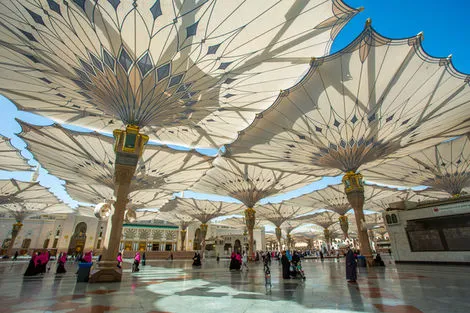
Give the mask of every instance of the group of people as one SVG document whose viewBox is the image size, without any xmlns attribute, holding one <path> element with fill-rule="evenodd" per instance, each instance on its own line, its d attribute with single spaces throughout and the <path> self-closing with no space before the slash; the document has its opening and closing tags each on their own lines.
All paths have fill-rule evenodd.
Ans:
<svg viewBox="0 0 470 313">
<path fill-rule="evenodd" d="M 146 261 L 146 256 L 145 251 L 143 254 L 141 258 L 140 252 L 136 252 L 132 266 L 132 272 L 136 272 L 140 271 L 139 266 L 142 260 L 142 263 L 145 267 Z M 116 259 L 117 261 L 117 266 L 118 268 L 122 268 L 123 259 L 122 256 L 123 256 L 122 252 L 119 252 Z"/>
<path fill-rule="evenodd" d="M 50 270 L 50 266 L 48 266 L 50 259 L 50 254 L 47 250 L 46 252 L 41 252 L 33 253 L 27 268 L 23 276 L 34 276 L 39 274 L 43 274 Z M 63 252 L 65 253 L 60 253 L 57 259 L 57 265 L 56 274 L 66 273 L 65 265 L 67 261 L 67 253 Z"/>
<path fill-rule="evenodd" d="M 281 251 L 281 258 L 280 260 L 282 265 L 282 273 L 283 279 L 288 279 L 297 277 L 299 275 L 303 278 L 304 278 L 303 271 L 300 265 L 301 259 L 301 258 L 300 254 L 296 251 L 294 251 L 292 255 L 289 250 L 285 251 Z"/>
<path fill-rule="evenodd" d="M 243 254 L 241 254 L 238 252 L 233 251 L 231 255 L 229 269 L 232 270 L 241 270 L 245 269 L 248 270 L 248 266 L 247 264 L 248 260 L 246 252 L 243 252 Z"/>
<path fill-rule="evenodd" d="M 196 251 L 194 257 L 193 256 L 193 261 L 192 266 L 200 266 L 202 265 L 201 261 L 201 257 L 199 252 Z"/>
</svg>

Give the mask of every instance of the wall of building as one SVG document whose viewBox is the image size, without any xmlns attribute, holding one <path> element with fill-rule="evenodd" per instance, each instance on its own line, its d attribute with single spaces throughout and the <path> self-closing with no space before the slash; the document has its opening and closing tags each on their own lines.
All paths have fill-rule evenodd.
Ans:
<svg viewBox="0 0 470 313">
<path fill-rule="evenodd" d="M 385 215 L 397 214 L 398 222 L 391 224 L 385 223 L 390 237 L 392 255 L 396 261 L 435 262 L 470 262 L 470 251 L 424 251 L 414 252 L 411 247 L 406 230 L 407 225 L 409 221 L 446 216 L 452 216 L 470 213 L 470 201 L 465 202 L 460 202 L 443 204 L 439 202 L 431 206 L 420 208 L 400 211 L 400 210 L 384 212 L 384 220 L 386 220 Z"/>
</svg>

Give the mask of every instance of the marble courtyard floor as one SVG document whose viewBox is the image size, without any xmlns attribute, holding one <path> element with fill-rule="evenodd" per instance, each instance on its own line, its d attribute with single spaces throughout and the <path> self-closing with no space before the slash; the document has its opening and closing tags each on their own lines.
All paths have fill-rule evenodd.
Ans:
<svg viewBox="0 0 470 313">
<path fill-rule="evenodd" d="M 0 261 L 0 313 L 15 312 L 29 313 L 38 312 L 72 313 L 131 312 L 139 313 L 174 312 L 216 312 L 220 313 L 243 312 L 323 312 L 382 312 L 397 313 L 470 312 L 470 267 L 461 266 L 411 265 L 389 265 L 385 268 L 360 269 L 357 284 L 348 284 L 345 280 L 345 270 L 343 261 L 327 260 L 323 262 L 316 260 L 304 260 L 303 267 L 307 278 L 305 282 L 296 279 L 286 280 L 279 279 L 280 267 L 276 261 L 272 263 L 272 292 L 266 292 L 262 264 L 251 264 L 248 272 L 228 272 L 228 261 L 222 259 L 218 265 L 214 260 L 208 260 L 201 268 L 193 269 L 190 261 L 150 261 L 137 273 L 130 273 L 130 259 L 125 265 L 122 283 L 100 284 L 76 283 L 76 265 L 71 262 L 67 264 L 68 273 L 56 276 L 52 271 L 42 276 L 22 277 L 28 261 Z"/>
</svg>

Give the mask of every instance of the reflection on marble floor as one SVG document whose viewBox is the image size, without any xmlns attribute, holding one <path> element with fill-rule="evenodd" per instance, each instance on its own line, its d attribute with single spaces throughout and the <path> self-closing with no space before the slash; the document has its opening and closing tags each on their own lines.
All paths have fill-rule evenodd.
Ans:
<svg viewBox="0 0 470 313">
<path fill-rule="evenodd" d="M 67 273 L 61 276 L 50 272 L 42 276 L 22 277 L 28 261 L 0 261 L 0 312 L 20 312 L 24 313 L 43 312 L 72 313 L 99 312 L 228 312 L 323 312 L 374 312 L 397 313 L 470 312 L 470 267 L 425 265 L 390 265 L 384 268 L 361 269 L 357 284 L 348 284 L 345 280 L 344 262 L 305 260 L 303 266 L 308 279 L 304 282 L 295 279 L 285 280 L 279 279 L 280 267 L 276 261 L 272 265 L 272 292 L 266 292 L 262 264 L 251 264 L 248 272 L 228 272 L 228 261 L 217 262 L 209 260 L 200 268 L 192 268 L 190 261 L 150 261 L 137 273 L 130 273 L 130 263 L 125 264 L 122 283 L 94 284 L 76 283 L 76 265 L 72 263 L 67 264 Z"/>
</svg>

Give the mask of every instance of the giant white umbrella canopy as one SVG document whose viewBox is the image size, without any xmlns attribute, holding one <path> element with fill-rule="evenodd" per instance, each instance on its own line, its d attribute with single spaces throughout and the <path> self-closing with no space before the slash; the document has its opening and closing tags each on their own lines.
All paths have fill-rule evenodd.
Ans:
<svg viewBox="0 0 470 313">
<path fill-rule="evenodd" d="M 28 164 L 26 159 L 21 155 L 19 150 L 12 146 L 10 140 L 4 136 L 0 135 L 0 170 L 17 171 L 27 171 L 31 169 L 31 166 Z"/>
<path fill-rule="evenodd" d="M 344 173 L 345 191 L 358 219 L 362 220 L 364 199 L 362 177 L 357 171 L 372 167 L 386 159 L 399 158 L 428 147 L 445 139 L 468 132 L 470 128 L 470 87 L 468 83 L 468 75 L 458 72 L 453 66 L 450 58 L 437 58 L 429 56 L 421 47 L 422 35 L 404 39 L 391 39 L 378 34 L 370 25 L 369 20 L 364 30 L 349 46 L 332 55 L 312 60 L 310 69 L 303 79 L 291 88 L 282 91 L 273 105 L 263 113 L 246 129 L 240 133 L 238 138 L 228 149 L 229 154 L 237 161 L 285 171 L 325 176 L 333 176 Z M 372 264 L 372 256 L 366 232 L 359 232 L 363 252 L 369 264 Z"/>
<path fill-rule="evenodd" d="M 67 182 L 66 188 L 70 195 L 80 201 L 94 204 L 113 199 L 114 189 L 113 170 L 116 159 L 113 147 L 113 139 L 95 132 L 91 133 L 86 133 L 69 130 L 57 124 L 50 126 L 35 126 L 20 122 L 23 131 L 18 135 L 27 142 L 27 150 L 31 151 L 40 164 L 52 174 Z M 181 191 L 190 187 L 211 167 L 210 158 L 193 151 L 178 151 L 165 146 L 147 145 L 136 169 L 136 175 L 132 178 L 129 197 L 136 208 L 153 207 L 159 207 L 172 197 L 172 193 Z"/>
<path fill-rule="evenodd" d="M 390 207 L 391 203 L 392 204 L 403 202 L 417 202 L 417 203 L 425 201 L 434 201 L 438 199 L 440 195 L 433 195 L 429 192 L 426 194 L 421 191 L 415 191 L 411 189 L 405 189 L 399 191 L 392 195 L 375 199 L 371 199 L 364 207 L 368 210 L 373 211 L 381 213 Z"/>
<path fill-rule="evenodd" d="M 111 132 L 123 124 L 137 125 L 153 138 L 168 143 L 202 147 L 218 147 L 234 140 L 238 131 L 249 125 L 257 114 L 271 105 L 279 89 L 286 88 L 296 81 L 307 67 L 309 57 L 328 55 L 333 38 L 358 11 L 347 6 L 342 0 L 280 1 L 177 1 L 143 0 L 133 1 L 103 0 L 96 1 L 82 0 L 61 1 L 55 0 L 4 0 L 0 6 L 0 92 L 16 103 L 19 108 L 47 116 L 61 123 L 73 124 Z"/>
<path fill-rule="evenodd" d="M 319 212 L 298 217 L 296 220 L 306 223 L 312 223 L 319 226 L 323 229 L 325 240 L 329 245 L 331 240 L 330 234 L 329 227 L 334 224 L 338 223 L 339 214 L 334 212 L 326 211 L 322 211 L 324 212 Z"/>
<path fill-rule="evenodd" d="M 270 222 L 276 226 L 275 233 L 280 246 L 281 245 L 282 231 L 281 227 L 286 223 L 291 220 L 300 215 L 312 212 L 312 208 L 301 207 L 283 202 L 281 203 L 269 203 L 262 205 L 256 206 L 256 210 L 258 219 L 262 219 L 266 220 Z M 290 247 L 290 242 L 288 237 L 288 245 Z M 287 233 L 289 237 L 290 233 Z"/>
<path fill-rule="evenodd" d="M 192 224 L 198 221 L 197 219 L 196 219 L 192 216 L 185 214 L 173 212 L 169 211 L 171 212 L 159 212 L 158 215 L 159 219 L 170 222 L 171 223 L 179 226 L 180 227 L 181 249 L 183 252 L 185 249 L 185 243 L 187 231 L 187 227 Z"/>
<path fill-rule="evenodd" d="M 229 196 L 239 200 L 248 208 L 245 211 L 245 220 L 247 224 L 250 240 L 250 250 L 249 255 L 253 256 L 254 251 L 253 230 L 256 220 L 255 215 L 256 211 L 252 208 L 262 199 L 271 196 L 300 188 L 319 179 L 319 177 L 310 176 L 284 172 L 278 170 L 264 169 L 254 165 L 241 164 L 229 158 L 219 156 L 213 162 L 214 167 L 205 174 L 191 189 L 199 192 L 223 195 Z"/>
<path fill-rule="evenodd" d="M 470 141 L 469 136 L 462 136 L 452 140 L 446 141 L 396 160 L 386 161 L 376 166 L 366 169 L 362 173 L 367 176 L 369 180 L 381 183 L 395 185 L 414 186 L 423 185 L 431 187 L 432 190 L 444 192 L 452 196 L 458 196 L 464 191 L 470 191 Z"/>
<path fill-rule="evenodd" d="M 160 210 L 162 212 L 167 212 L 171 214 L 178 213 L 190 216 L 197 220 L 201 223 L 200 227 L 201 231 L 201 239 L 202 237 L 201 249 L 202 256 L 204 255 L 205 247 L 205 239 L 207 232 L 208 222 L 217 217 L 239 213 L 243 211 L 243 204 L 224 202 L 218 201 L 200 200 L 188 198 L 180 198 L 176 198 L 171 200 L 164 205 Z"/>
<path fill-rule="evenodd" d="M 114 141 L 112 137 L 105 136 L 95 132 L 87 133 L 69 130 L 57 124 L 50 126 L 35 126 L 19 121 L 23 131 L 19 135 L 27 144 L 27 149 L 33 154 L 40 164 L 52 174 L 68 182 L 79 184 L 103 185 L 114 189 L 113 175 L 116 158 L 113 148 Z M 211 166 L 210 162 L 211 158 L 200 154 L 194 151 L 181 151 L 162 146 L 148 144 L 140 159 L 130 189 L 158 189 L 165 190 L 170 193 L 185 190 L 194 184 Z"/>
<path fill-rule="evenodd" d="M 296 205 L 320 208 L 323 208 L 340 214 L 338 218 L 344 235 L 346 238 L 348 235 L 348 229 L 349 225 L 346 213 L 352 209 L 351 205 L 348 200 L 342 184 L 331 185 L 319 190 L 316 190 L 310 193 L 288 200 L 288 202 Z M 392 197 L 402 193 L 399 189 L 367 184 L 364 189 L 364 195 L 367 209 L 372 200 L 378 200 L 383 198 Z"/>
<path fill-rule="evenodd" d="M 284 230 L 286 234 L 287 244 L 287 248 L 291 249 L 295 246 L 295 242 L 293 242 L 292 233 L 294 230 L 301 226 L 305 224 L 305 222 L 300 220 L 297 220 L 292 219 L 285 221 L 282 225 L 282 230 Z"/>
<path fill-rule="evenodd" d="M 0 180 L 0 210 L 7 213 L 15 218 L 16 222 L 13 226 L 12 237 L 7 251 L 7 255 L 10 255 L 16 238 L 23 225 L 22 223 L 26 217 L 43 214 L 64 213 L 75 213 L 72 209 L 66 205 L 60 203 L 59 199 L 46 188 L 42 186 L 37 182 L 23 182 L 12 179 L 8 180 Z"/>
</svg>

